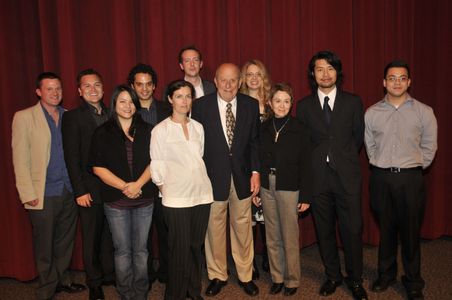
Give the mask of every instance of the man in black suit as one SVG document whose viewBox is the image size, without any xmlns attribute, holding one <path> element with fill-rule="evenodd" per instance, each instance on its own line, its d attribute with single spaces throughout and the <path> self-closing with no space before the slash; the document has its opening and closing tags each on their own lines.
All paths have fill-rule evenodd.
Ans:
<svg viewBox="0 0 452 300">
<path fill-rule="evenodd" d="M 154 91 L 157 85 L 158 81 L 157 75 L 154 69 L 150 65 L 139 63 L 132 68 L 129 73 L 127 79 L 128 84 L 136 91 L 140 101 L 141 108 L 138 112 L 144 121 L 154 126 L 169 116 L 171 111 L 167 100 L 159 101 L 153 97 Z M 157 272 L 154 271 L 152 260 L 152 255 L 149 255 L 148 262 L 148 276 L 151 284 L 157 278 L 161 283 L 165 283 L 167 279 L 168 257 L 168 251 L 167 240 L 168 230 L 163 217 L 162 204 L 161 199 L 159 196 L 154 202 L 153 221 L 157 230 L 159 251 L 159 266 Z M 148 251 L 152 254 L 152 226 L 148 240 Z"/>
<path fill-rule="evenodd" d="M 313 166 L 313 199 L 311 207 L 315 223 L 320 252 L 325 269 L 327 280 L 322 286 L 319 292 L 322 296 L 330 296 L 343 281 L 336 238 L 336 221 L 338 224 L 344 251 L 347 276 L 345 280 L 355 299 L 367 299 L 367 295 L 362 285 L 362 230 L 361 197 L 362 180 L 360 168 L 359 152 L 364 138 L 364 128 L 363 107 L 359 97 L 340 90 L 342 79 L 342 65 L 340 60 L 334 53 L 327 51 L 321 51 L 314 55 L 309 64 L 308 76 L 310 81 L 313 93 L 300 101 L 297 108 L 297 118 L 308 127 L 312 150 L 311 159 Z"/>
<path fill-rule="evenodd" d="M 105 299 L 101 285 L 114 283 L 114 271 L 113 248 L 111 234 L 104 214 L 102 198 L 100 198 L 99 179 L 88 171 L 87 164 L 92 135 L 95 129 L 108 119 L 108 112 L 102 101 L 103 95 L 103 86 L 101 74 L 92 69 L 87 69 L 80 72 L 77 77 L 78 89 L 82 102 L 79 107 L 63 114 L 62 123 L 63 145 L 66 164 L 79 209 L 83 242 L 83 257 L 87 284 L 89 288 L 89 299 Z"/>
<path fill-rule="evenodd" d="M 211 281 L 206 291 L 206 296 L 213 296 L 219 293 L 222 287 L 226 285 L 228 276 L 227 271 L 226 227 L 229 208 L 229 215 L 232 255 L 234 259 L 239 279 L 239 284 L 247 294 L 253 296 L 258 294 L 258 288 L 252 281 L 253 242 L 251 220 L 251 200 L 258 192 L 260 187 L 258 146 L 259 142 L 259 110 L 257 101 L 245 95 L 237 93 L 240 85 L 240 72 L 238 66 L 228 63 L 224 63 L 216 70 L 215 82 L 218 92 L 203 97 L 194 102 L 192 110 L 192 117 L 204 126 L 205 136 L 204 159 L 209 177 L 211 181 L 215 200 L 211 207 L 210 215 L 205 244 L 208 277 Z"/>
</svg>

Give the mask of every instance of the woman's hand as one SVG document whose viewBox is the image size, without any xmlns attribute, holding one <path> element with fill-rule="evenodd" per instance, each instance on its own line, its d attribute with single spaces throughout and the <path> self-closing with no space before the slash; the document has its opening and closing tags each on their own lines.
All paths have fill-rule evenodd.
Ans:
<svg viewBox="0 0 452 300">
<path fill-rule="evenodd" d="M 262 205 L 261 198 L 259 196 L 256 196 L 252 197 L 252 200 L 255 206 L 259 207 Z"/>
<path fill-rule="evenodd" d="M 299 212 L 301 212 L 299 213 L 306 211 L 308 208 L 309 210 L 310 204 L 306 203 L 300 203 L 297 205 L 298 211 Z"/>
<path fill-rule="evenodd" d="M 142 192 L 141 188 L 142 186 L 136 182 L 129 182 L 125 184 L 122 190 L 122 193 L 129 198 L 134 199 L 135 199 L 141 196 Z"/>
</svg>

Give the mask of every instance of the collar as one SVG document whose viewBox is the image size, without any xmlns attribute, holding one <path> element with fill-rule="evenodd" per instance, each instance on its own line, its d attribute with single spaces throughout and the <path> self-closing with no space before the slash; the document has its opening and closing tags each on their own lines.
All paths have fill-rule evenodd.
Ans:
<svg viewBox="0 0 452 300">
<path fill-rule="evenodd" d="M 226 109 L 226 105 L 229 103 L 233 104 L 232 105 L 232 109 L 234 109 L 236 107 L 237 103 L 237 96 L 235 96 L 232 100 L 228 102 L 221 98 L 219 94 L 217 94 L 217 98 L 218 104 L 222 109 Z"/>
<path fill-rule="evenodd" d="M 413 99 L 409 93 L 407 93 L 407 96 L 405 100 L 399 107 L 409 103 L 411 104 L 414 103 L 414 97 Z M 388 94 L 385 94 L 384 98 L 380 101 L 380 103 L 385 105 L 389 105 L 393 107 L 394 105 L 391 104 L 388 99 Z"/>
<path fill-rule="evenodd" d="M 317 91 L 318 96 L 322 103 L 323 103 L 325 97 L 328 96 L 330 99 L 330 101 L 334 102 L 335 99 L 337 94 L 337 87 L 335 86 L 333 90 L 328 94 L 323 93 L 319 88 Z"/>
</svg>

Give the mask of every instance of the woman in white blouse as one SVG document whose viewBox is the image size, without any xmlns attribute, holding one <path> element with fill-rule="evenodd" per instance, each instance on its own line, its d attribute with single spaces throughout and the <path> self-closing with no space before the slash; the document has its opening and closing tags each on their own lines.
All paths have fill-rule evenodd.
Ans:
<svg viewBox="0 0 452 300">
<path fill-rule="evenodd" d="M 152 180 L 158 186 L 161 193 L 164 216 L 168 226 L 168 239 L 169 255 L 168 278 L 165 295 L 165 299 L 185 299 L 189 297 L 193 299 L 201 299 L 201 272 L 202 258 L 201 247 L 204 241 L 210 212 L 210 205 L 213 201 L 212 189 L 203 159 L 204 143 L 204 131 L 202 125 L 188 117 L 195 94 L 193 86 L 188 82 L 180 80 L 168 84 L 168 100 L 171 104 L 173 109 L 172 115 L 160 123 L 152 130 L 150 151 Z"/>
</svg>

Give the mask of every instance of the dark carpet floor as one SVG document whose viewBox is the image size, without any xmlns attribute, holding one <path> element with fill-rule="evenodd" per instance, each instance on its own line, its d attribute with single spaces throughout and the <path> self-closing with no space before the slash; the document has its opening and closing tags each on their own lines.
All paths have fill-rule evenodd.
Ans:
<svg viewBox="0 0 452 300">
<path fill-rule="evenodd" d="M 344 285 L 338 288 L 334 295 L 327 297 L 319 297 L 318 290 L 324 280 L 323 269 L 320 259 L 317 246 L 314 245 L 300 250 L 302 279 L 300 288 L 294 296 L 286 297 L 280 294 L 275 296 L 268 294 L 271 283 L 270 275 L 262 271 L 260 279 L 256 281 L 260 291 L 259 295 L 252 298 L 247 296 L 238 286 L 235 271 L 231 266 L 231 274 L 227 286 L 223 288 L 220 294 L 213 298 L 208 298 L 217 300 L 226 299 L 323 299 L 327 300 L 340 299 L 352 299 L 351 294 Z M 435 240 L 422 242 L 422 274 L 426 282 L 426 286 L 424 291 L 425 299 L 444 300 L 452 299 L 452 238 L 443 238 Z M 370 292 L 369 287 L 371 283 L 376 277 L 377 248 L 366 246 L 364 250 L 364 287 L 368 290 L 369 299 L 382 299 L 389 300 L 406 298 L 399 276 L 397 284 L 389 288 L 386 292 L 379 294 Z M 25 283 L 5 278 L 0 278 L 0 300 L 22 300 L 35 299 L 34 290 L 37 285 L 37 280 Z M 155 281 L 149 294 L 149 299 L 163 299 L 164 285 Z M 88 299 L 88 291 L 82 293 L 71 295 L 63 293 L 57 295 L 56 300 L 71 299 Z M 113 286 L 103 287 L 107 299 L 120 299 Z M 75 282 L 84 282 L 84 272 L 73 272 L 72 273 Z M 207 275 L 203 275 L 203 292 L 208 284 Z M 258 256 L 259 263 L 261 258 Z"/>
</svg>

